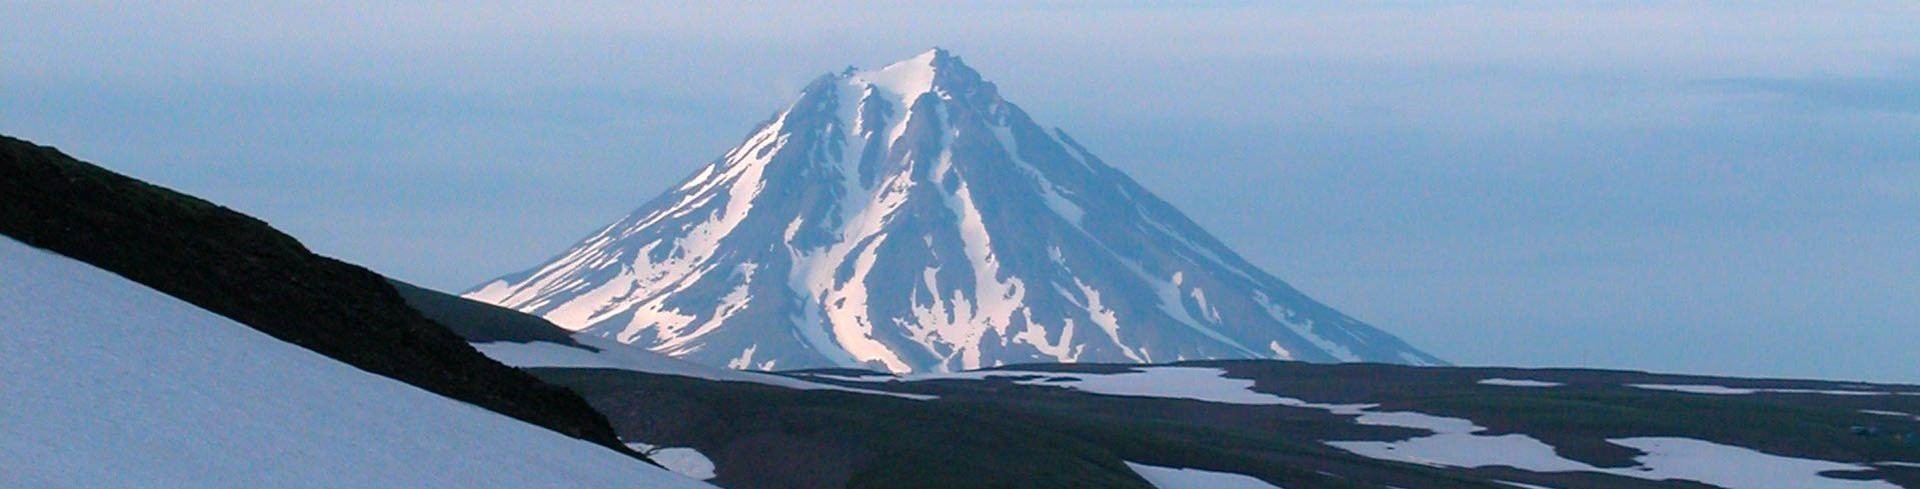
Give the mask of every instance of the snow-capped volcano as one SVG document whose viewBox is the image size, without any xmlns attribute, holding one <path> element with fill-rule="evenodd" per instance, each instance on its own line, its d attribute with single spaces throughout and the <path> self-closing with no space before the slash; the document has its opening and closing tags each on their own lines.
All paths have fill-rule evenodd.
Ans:
<svg viewBox="0 0 1920 489">
<path fill-rule="evenodd" d="M 763 124 L 741 143 L 679 185 L 540 266 L 483 284 L 464 295 L 544 317 L 562 326 L 702 363 L 754 369 L 865 367 L 899 372 L 944 371 L 1033 362 L 1169 362 L 1187 359 L 1255 358 L 1436 364 L 1441 362 L 1390 335 L 1314 301 L 1241 258 L 1186 217 L 1058 130 L 1043 129 L 952 53 L 936 49 L 880 69 L 825 75 L 808 84 L 796 102 Z"/>
</svg>

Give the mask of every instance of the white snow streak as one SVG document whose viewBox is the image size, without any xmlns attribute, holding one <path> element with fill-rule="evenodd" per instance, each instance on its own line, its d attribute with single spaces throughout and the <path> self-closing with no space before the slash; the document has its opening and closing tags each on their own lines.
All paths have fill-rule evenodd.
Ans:
<svg viewBox="0 0 1920 489">
<path fill-rule="evenodd" d="M 1308 320 L 1300 320 L 1295 318 L 1292 312 L 1276 304 L 1263 292 L 1255 291 L 1252 298 L 1265 309 L 1270 317 L 1285 325 L 1297 335 L 1305 339 L 1318 348 L 1340 361 L 1357 361 L 1361 358 L 1349 348 L 1321 337 L 1312 331 L 1312 322 Z M 1417 364 L 1422 362 L 1413 362 Z"/>
<path fill-rule="evenodd" d="M 1917 415 L 1910 413 L 1895 411 L 1878 410 L 1868 409 L 1858 411 L 1862 413 L 1884 416 L 1911 418 L 1916 420 L 1920 420 L 1920 415 Z"/>
<path fill-rule="evenodd" d="M 1532 387 L 1536 388 L 1557 387 L 1565 384 L 1557 382 L 1522 379 L 1490 378 L 1478 380 L 1477 384 L 1486 385 L 1516 387 Z"/>
<path fill-rule="evenodd" d="M 1794 394 L 1809 394 L 1855 396 L 1876 396 L 1902 394 L 1897 392 L 1883 391 L 1802 389 L 1792 388 L 1741 388 L 1703 384 L 1628 384 L 1629 387 L 1644 389 L 1710 395 L 1747 395 L 1761 393 Z"/>
</svg>

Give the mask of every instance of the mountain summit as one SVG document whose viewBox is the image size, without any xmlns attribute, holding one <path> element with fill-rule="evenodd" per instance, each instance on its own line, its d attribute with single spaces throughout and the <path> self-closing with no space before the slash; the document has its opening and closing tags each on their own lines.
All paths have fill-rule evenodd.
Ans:
<svg viewBox="0 0 1920 489">
<path fill-rule="evenodd" d="M 879 69 L 826 75 L 811 82 L 792 105 L 761 125 L 743 142 L 669 191 L 537 267 L 487 282 L 464 296 L 539 315 L 565 327 L 702 363 L 748 369 L 863 367 L 899 372 L 946 371 L 1033 362 L 1168 362 L 1193 359 L 1249 358 L 1439 364 L 1440 360 L 1309 298 L 1241 258 L 1186 217 L 1058 130 L 1042 128 L 958 57 L 938 48 Z"/>
</svg>

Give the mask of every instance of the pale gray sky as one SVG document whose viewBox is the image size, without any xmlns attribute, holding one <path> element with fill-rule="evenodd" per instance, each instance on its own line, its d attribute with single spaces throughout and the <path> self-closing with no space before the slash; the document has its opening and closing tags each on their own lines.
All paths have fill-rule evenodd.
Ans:
<svg viewBox="0 0 1920 489">
<path fill-rule="evenodd" d="M 963 57 L 1044 124 L 1059 125 L 1258 263 L 1324 301 L 1460 364 L 1617 367 L 1686 372 L 1920 382 L 1920 117 L 1920 3 L 1906 2 L 1392 2 L 1353 6 L 1002 2 L 938 6 L 581 3 L 555 7 L 463 2 L 393 6 L 264 2 L 122 5 L 0 1 L 10 25 L 0 32 L 0 130 L 263 217 L 323 252 L 448 291 L 535 263 L 660 192 L 734 143 L 817 75 L 852 65 L 872 67 L 940 45 Z"/>
</svg>

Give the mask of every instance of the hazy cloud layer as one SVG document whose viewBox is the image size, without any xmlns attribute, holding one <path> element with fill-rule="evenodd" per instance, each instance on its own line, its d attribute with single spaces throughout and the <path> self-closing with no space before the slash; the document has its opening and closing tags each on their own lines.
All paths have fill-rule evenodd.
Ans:
<svg viewBox="0 0 1920 489">
<path fill-rule="evenodd" d="M 0 132 L 62 147 L 78 156 L 259 215 L 322 250 L 424 284 L 452 290 L 535 262 L 667 188 L 790 100 L 807 79 L 849 65 L 874 66 L 939 44 L 957 52 L 1041 121 L 1062 127 L 1263 265 L 1311 294 L 1463 364 L 1584 365 L 1707 372 L 1920 381 L 1912 367 L 1920 333 L 1920 62 L 1920 4 L 1783 2 L 1387 3 L 1364 7 L 1028 3 L 944 6 L 579 3 L 555 7 L 466 2 L 374 7 L 311 3 L 92 4 L 0 2 L 13 20 L 0 33 Z"/>
<path fill-rule="evenodd" d="M 1813 104 L 1845 109 L 1915 113 L 1920 113 L 1920 78 L 1829 78 L 1741 78 L 1712 81 L 1709 85 L 1733 91 L 1747 91 L 1774 94 Z"/>
</svg>

